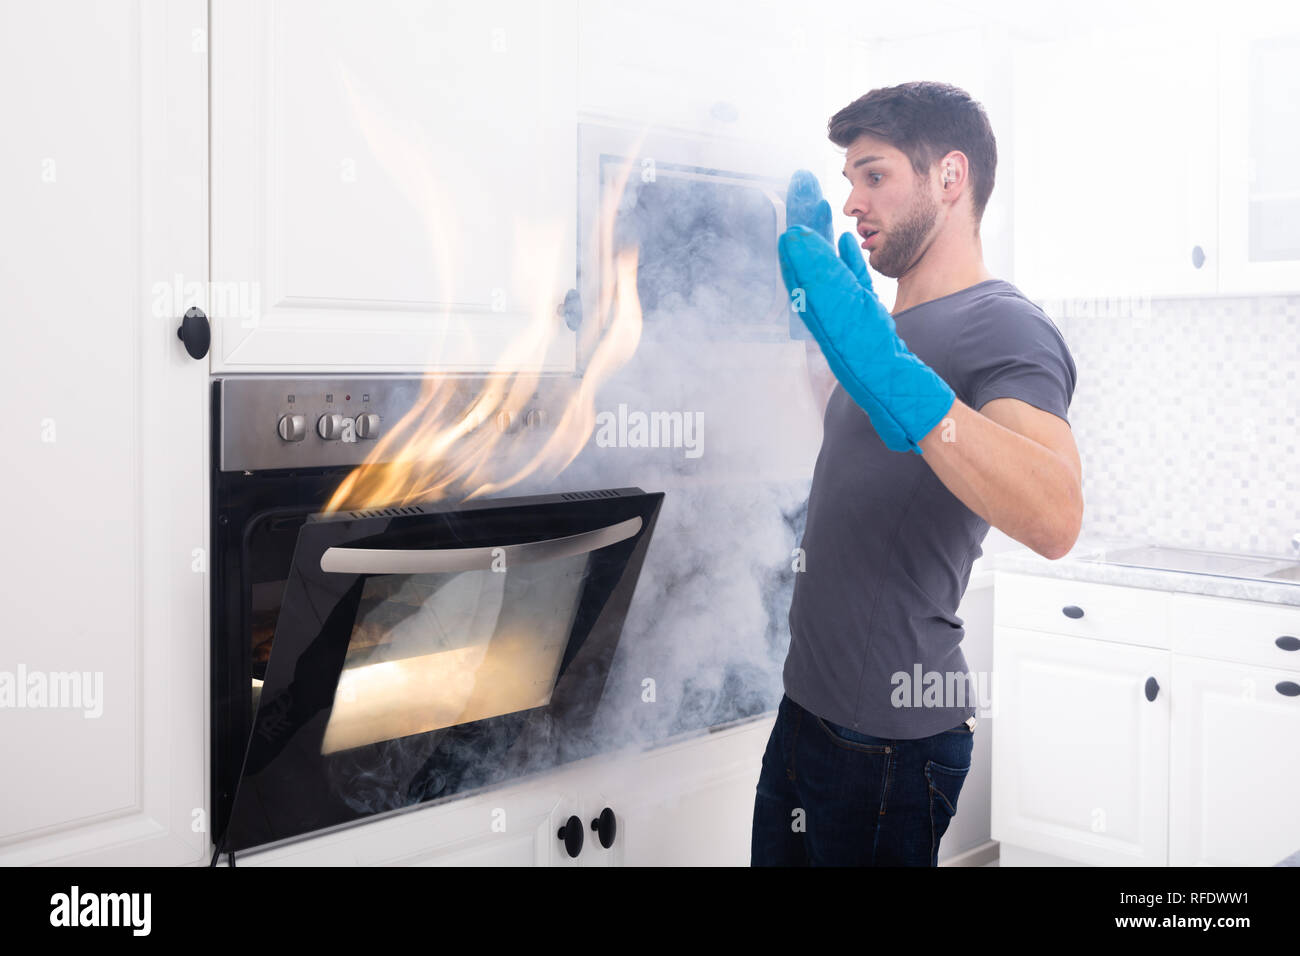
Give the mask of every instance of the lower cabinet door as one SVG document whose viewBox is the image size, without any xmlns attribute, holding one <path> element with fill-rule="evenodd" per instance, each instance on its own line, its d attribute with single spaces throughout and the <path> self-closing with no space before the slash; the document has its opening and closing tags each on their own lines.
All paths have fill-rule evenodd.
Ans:
<svg viewBox="0 0 1300 956">
<path fill-rule="evenodd" d="M 992 836 L 999 841 L 1093 865 L 1165 865 L 1167 861 L 1167 826 L 1170 712 L 1170 655 L 1168 651 L 995 626 L 992 737 Z"/>
<path fill-rule="evenodd" d="M 763 756 L 776 714 L 768 714 L 740 725 L 701 735 L 592 770 L 583 789 L 589 847 L 582 852 L 582 865 L 677 866 L 749 866 L 755 792 Z M 606 806 L 614 813 L 616 829 L 613 845 L 606 850 L 591 827 Z"/>
<path fill-rule="evenodd" d="M 1173 676 L 1178 695 L 1172 723 L 1170 829 L 1170 865 L 1270 866 L 1300 849 L 1300 698 L 1300 672 L 1173 655 Z"/>
<path fill-rule="evenodd" d="M 580 805 L 576 794 L 565 789 L 565 779 L 560 774 L 547 774 L 526 783 L 378 819 L 261 851 L 235 855 L 238 866 L 555 866 L 576 865 L 557 836 L 558 830 Z"/>
</svg>

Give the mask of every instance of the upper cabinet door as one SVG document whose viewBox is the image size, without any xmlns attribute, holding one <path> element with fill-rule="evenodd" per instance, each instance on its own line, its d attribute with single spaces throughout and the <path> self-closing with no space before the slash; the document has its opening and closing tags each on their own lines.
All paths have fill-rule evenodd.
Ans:
<svg viewBox="0 0 1300 956">
<path fill-rule="evenodd" d="M 1293 163 L 1300 149 L 1300 72 L 1295 67 L 1300 54 L 1300 11 L 1280 8 L 1270 14 L 1270 22 L 1234 20 L 1220 38 L 1220 160 L 1222 168 L 1220 221 L 1222 256 L 1219 279 L 1222 291 L 1235 294 L 1300 292 L 1300 188 L 1293 174 Z"/>
<path fill-rule="evenodd" d="M 1214 293 L 1217 285 L 1216 54 L 1214 36 L 1195 26 L 1160 25 L 1035 44 L 1018 51 L 1014 73 L 1014 163 L 1008 171 L 1015 179 L 1015 283 L 1030 297 L 1129 297 Z"/>
<path fill-rule="evenodd" d="M 579 108 L 592 121 L 613 119 L 630 124 L 762 145 L 806 167 L 830 146 L 825 143 L 826 120 L 834 110 L 855 98 L 849 85 L 850 30 L 823 12 L 817 15 L 793 11 L 785 0 L 746 0 L 745 4 L 702 3 L 697 0 L 659 0 L 652 6 L 607 0 L 579 0 Z"/>
<path fill-rule="evenodd" d="M 576 0 L 538 4 L 523 0 L 459 3 L 223 0 L 212 5 L 211 73 L 213 370 L 489 370 L 500 367 L 567 370 L 574 366 L 574 336 L 556 310 L 576 281 Z"/>
</svg>

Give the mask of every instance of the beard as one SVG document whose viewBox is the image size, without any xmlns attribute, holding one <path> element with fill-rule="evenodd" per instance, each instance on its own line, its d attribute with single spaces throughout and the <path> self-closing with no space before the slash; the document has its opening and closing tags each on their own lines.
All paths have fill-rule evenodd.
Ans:
<svg viewBox="0 0 1300 956">
<path fill-rule="evenodd" d="M 873 250 L 868 250 L 870 267 L 882 275 L 896 279 L 905 273 L 920 255 L 938 217 L 938 205 L 931 199 L 924 180 L 916 192 L 916 201 L 901 222 L 890 230 L 886 239 Z"/>
</svg>

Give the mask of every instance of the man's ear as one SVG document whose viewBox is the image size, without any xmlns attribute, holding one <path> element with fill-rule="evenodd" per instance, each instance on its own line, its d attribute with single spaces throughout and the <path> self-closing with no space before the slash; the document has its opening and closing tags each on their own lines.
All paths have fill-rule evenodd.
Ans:
<svg viewBox="0 0 1300 956">
<path fill-rule="evenodd" d="M 968 179 L 969 173 L 969 165 L 966 156 L 959 151 L 953 151 L 939 161 L 939 174 L 941 187 L 945 190 L 960 179 Z"/>
</svg>

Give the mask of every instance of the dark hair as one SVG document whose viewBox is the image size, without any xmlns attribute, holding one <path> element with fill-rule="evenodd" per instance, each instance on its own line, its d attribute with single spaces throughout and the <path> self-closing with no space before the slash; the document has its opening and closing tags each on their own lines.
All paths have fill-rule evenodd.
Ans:
<svg viewBox="0 0 1300 956">
<path fill-rule="evenodd" d="M 839 111 L 828 122 L 828 138 L 840 148 L 847 148 L 860 136 L 865 134 L 888 143 L 907 155 L 917 176 L 927 176 L 934 163 L 951 151 L 958 150 L 967 155 L 973 190 L 973 214 L 977 228 L 994 185 L 997 156 L 995 138 L 983 107 L 964 91 L 947 83 L 916 81 L 892 87 L 874 89 Z"/>
</svg>

